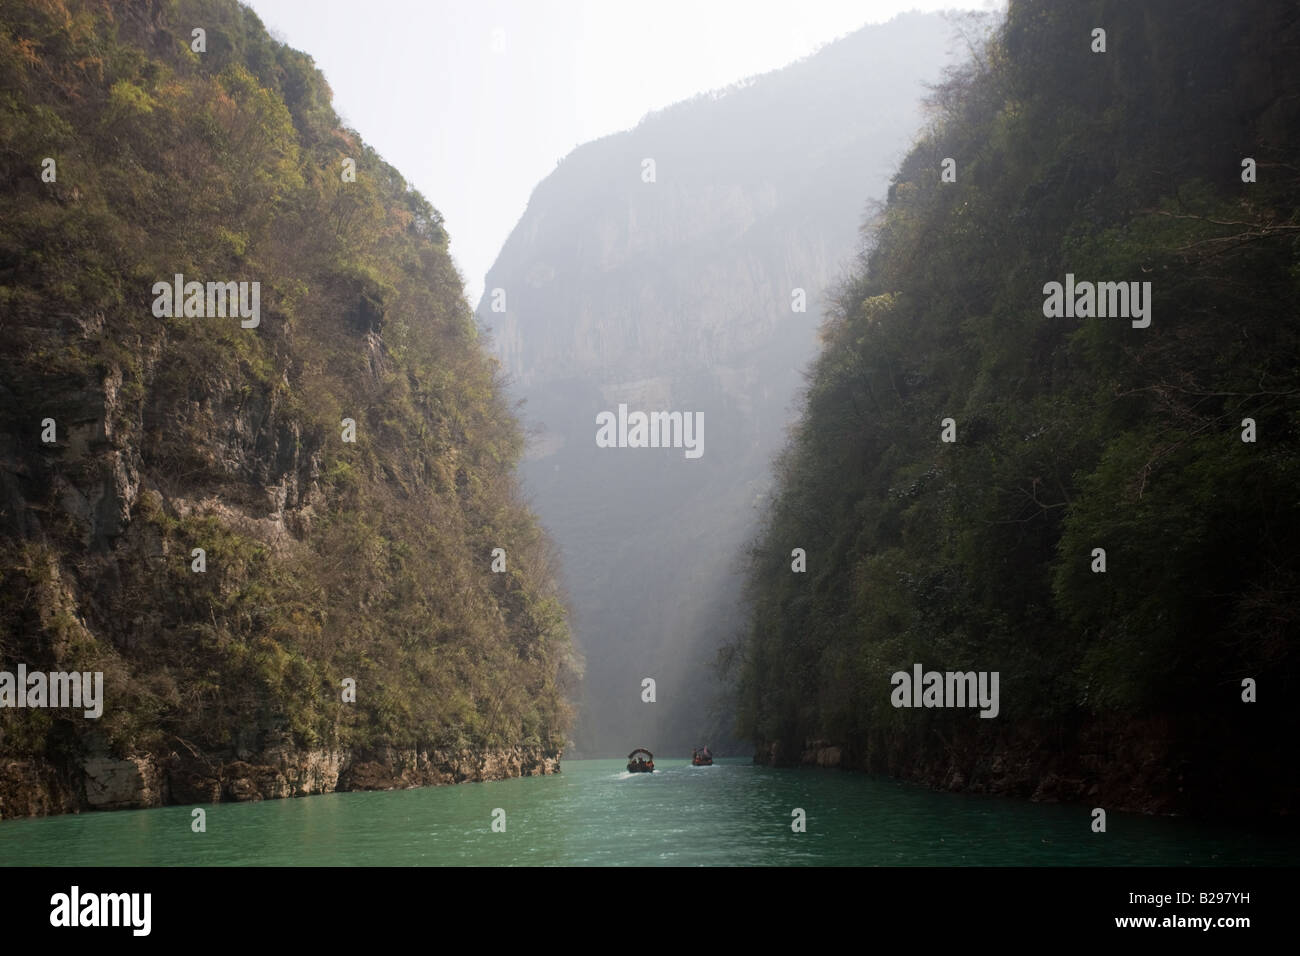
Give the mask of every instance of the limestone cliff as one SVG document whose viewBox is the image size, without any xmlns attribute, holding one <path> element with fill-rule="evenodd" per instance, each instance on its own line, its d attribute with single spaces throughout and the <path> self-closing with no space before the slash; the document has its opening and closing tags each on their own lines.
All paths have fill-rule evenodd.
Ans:
<svg viewBox="0 0 1300 956">
<path fill-rule="evenodd" d="M 488 276 L 478 316 L 488 326 L 528 423 L 537 430 L 521 472 L 536 509 L 562 551 L 576 634 L 589 666 L 576 744 L 588 753 L 614 754 L 638 742 L 679 750 L 727 737 L 731 719 L 718 709 L 712 656 L 738 625 L 740 552 L 769 482 L 768 465 L 784 436 L 805 363 L 813 357 L 827 291 L 850 264 L 867 201 L 883 198 L 890 174 L 921 123 L 922 85 L 940 76 L 950 29 L 939 17 L 912 15 L 860 30 L 792 66 L 647 116 L 635 129 L 580 146 L 540 183 Z M 597 449 L 595 416 L 624 402 L 631 409 L 703 413 L 703 456 L 689 461 L 679 449 Z M 643 678 L 658 681 L 654 706 L 640 699 Z"/>
<path fill-rule="evenodd" d="M 518 496 L 513 469 L 524 445 L 473 323 L 440 214 L 332 112 L 328 87 L 308 57 L 271 39 L 253 13 L 229 0 L 138 0 L 121 4 L 0 1 L 0 158 L 0 574 L 0 670 L 103 674 L 102 717 L 64 706 L 0 706 L 0 814 L 8 815 L 447 782 L 553 770 L 568 729 L 569 633 L 545 538 Z"/>
<path fill-rule="evenodd" d="M 96 810 L 143 809 L 172 804 L 200 804 L 288 798 L 343 791 L 390 790 L 553 774 L 560 772 L 559 752 L 518 746 L 502 750 L 404 750 L 388 748 L 372 753 L 300 749 L 288 738 L 242 760 L 221 761 L 204 754 L 143 755 L 125 758 L 87 757 L 74 772 L 61 772 L 44 759 L 5 760 L 0 765 L 0 818 Z"/>
</svg>

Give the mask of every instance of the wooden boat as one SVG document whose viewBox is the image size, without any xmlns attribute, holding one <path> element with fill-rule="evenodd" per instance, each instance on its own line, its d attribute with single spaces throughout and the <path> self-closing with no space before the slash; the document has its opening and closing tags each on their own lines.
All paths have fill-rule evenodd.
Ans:
<svg viewBox="0 0 1300 956">
<path fill-rule="evenodd" d="M 628 755 L 627 772 L 632 773 L 654 773 L 653 754 L 644 748 L 637 748 Z"/>
<path fill-rule="evenodd" d="M 693 751 L 692 766 L 712 766 L 713 762 L 712 754 L 706 749 L 701 749 L 697 748 Z"/>
</svg>

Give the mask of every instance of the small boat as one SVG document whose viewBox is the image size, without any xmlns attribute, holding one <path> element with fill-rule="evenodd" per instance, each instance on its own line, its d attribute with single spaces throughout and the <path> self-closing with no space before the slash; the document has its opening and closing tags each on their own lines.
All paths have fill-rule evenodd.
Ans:
<svg viewBox="0 0 1300 956">
<path fill-rule="evenodd" d="M 712 766 L 713 762 L 712 755 L 707 747 L 701 748 L 697 748 L 693 751 L 692 766 Z"/>
<path fill-rule="evenodd" d="M 654 773 L 653 754 L 644 748 L 637 748 L 628 755 L 627 772 L 632 773 Z"/>
</svg>

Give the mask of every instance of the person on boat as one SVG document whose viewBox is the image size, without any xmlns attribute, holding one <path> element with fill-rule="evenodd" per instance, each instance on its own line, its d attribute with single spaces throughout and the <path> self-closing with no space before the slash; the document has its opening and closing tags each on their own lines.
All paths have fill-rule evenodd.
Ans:
<svg viewBox="0 0 1300 956">
<path fill-rule="evenodd" d="M 700 756 L 706 759 L 711 759 L 711 754 L 707 744 L 700 753 Z"/>
</svg>

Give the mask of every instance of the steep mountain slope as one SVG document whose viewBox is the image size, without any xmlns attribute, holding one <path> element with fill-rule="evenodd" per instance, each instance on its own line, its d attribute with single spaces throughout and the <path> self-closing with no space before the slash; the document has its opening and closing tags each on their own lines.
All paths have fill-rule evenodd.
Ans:
<svg viewBox="0 0 1300 956">
<path fill-rule="evenodd" d="M 821 320 L 821 295 L 855 251 L 859 220 L 868 198 L 882 197 L 888 176 L 919 126 L 922 83 L 939 77 L 951 30 L 937 17 L 913 15 L 854 33 L 790 67 L 650 115 L 634 129 L 576 148 L 538 187 L 487 278 L 477 316 L 487 326 L 535 436 L 521 471 L 533 505 L 559 546 L 587 670 L 576 742 L 584 753 L 615 754 L 639 743 L 676 752 L 730 734 L 731 717 L 714 709 L 718 687 L 712 661 L 718 645 L 737 630 L 742 545 L 755 525 L 754 503 L 763 490 Z M 595 417 L 622 404 L 631 412 L 673 411 L 703 414 L 703 454 L 690 458 L 678 448 L 599 448 Z M 656 702 L 642 700 L 645 678 L 656 680 Z"/>
<path fill-rule="evenodd" d="M 1014 0 L 1000 35 L 943 93 L 943 120 L 901 164 L 868 263 L 840 295 L 750 571 L 751 628 L 737 649 L 742 725 L 767 760 L 861 766 L 947 786 L 1076 800 L 1103 807 L 1222 814 L 1296 811 L 1296 636 L 1300 623 L 1300 456 L 1300 219 L 1300 10 L 1287 4 Z M 897 697 L 893 674 L 927 671 L 1001 674 L 997 717 Z M 1084 285 L 1125 282 L 1129 311 L 1101 318 Z M 792 573 L 790 551 L 807 549 L 808 572 Z M 944 158 L 955 159 L 956 181 L 942 181 Z"/>
<path fill-rule="evenodd" d="M 0 708 L 0 815 L 236 799 L 554 771 L 567 728 L 568 633 L 544 538 L 515 493 L 514 466 L 523 444 L 479 341 L 438 213 L 333 114 L 328 87 L 308 57 L 272 41 L 254 14 L 228 0 L 142 0 L 126 3 L 2 0 L 0 17 L 0 427 L 0 670 L 103 672 L 102 717 L 74 709 Z M 233 283 L 225 310 L 207 286 L 173 304 L 168 289 L 180 282 Z"/>
</svg>

